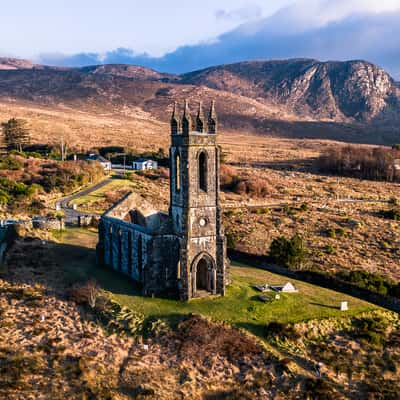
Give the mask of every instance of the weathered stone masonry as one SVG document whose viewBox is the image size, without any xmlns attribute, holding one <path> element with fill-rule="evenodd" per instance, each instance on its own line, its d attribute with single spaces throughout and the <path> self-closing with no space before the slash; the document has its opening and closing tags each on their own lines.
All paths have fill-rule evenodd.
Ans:
<svg viewBox="0 0 400 400">
<path fill-rule="evenodd" d="M 128 195 L 102 216 L 99 228 L 99 242 L 97 248 L 98 260 L 100 264 L 108 266 L 128 275 L 142 286 L 144 295 L 177 295 L 184 301 L 201 294 L 207 293 L 224 295 L 228 276 L 228 264 L 226 256 L 226 243 L 221 222 L 221 211 L 219 203 L 219 149 L 216 143 L 217 117 L 213 102 L 206 122 L 200 103 L 196 119 L 192 120 L 187 102 L 186 101 L 182 120 L 177 114 L 176 104 L 171 119 L 170 178 L 170 203 L 169 214 L 157 212 L 141 197 L 133 193 Z"/>
</svg>

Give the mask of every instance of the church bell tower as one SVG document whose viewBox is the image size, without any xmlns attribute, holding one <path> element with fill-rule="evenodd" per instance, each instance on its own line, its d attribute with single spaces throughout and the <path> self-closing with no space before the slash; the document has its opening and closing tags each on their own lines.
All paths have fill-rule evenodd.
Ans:
<svg viewBox="0 0 400 400">
<path fill-rule="evenodd" d="M 221 211 L 219 201 L 219 173 L 220 151 L 216 141 L 218 123 L 214 100 L 211 105 L 206 120 L 203 111 L 202 103 L 199 104 L 196 118 L 192 118 L 187 100 L 185 101 L 182 119 L 179 117 L 176 103 L 171 117 L 170 180 L 170 216 L 173 223 L 173 230 L 179 241 L 180 249 L 180 260 L 177 271 L 179 297 L 184 300 L 208 294 L 215 294 L 224 295 L 227 280 L 226 249 L 226 243 L 221 224 Z"/>
</svg>

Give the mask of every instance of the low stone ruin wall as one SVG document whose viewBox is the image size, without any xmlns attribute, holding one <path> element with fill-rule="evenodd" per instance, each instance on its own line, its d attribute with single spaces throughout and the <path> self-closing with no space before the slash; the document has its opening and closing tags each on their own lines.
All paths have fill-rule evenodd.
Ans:
<svg viewBox="0 0 400 400">
<path fill-rule="evenodd" d="M 32 224 L 33 228 L 37 229 L 48 230 L 64 229 L 64 220 L 52 219 L 48 219 L 42 218 L 44 219 L 34 219 L 32 220 Z"/>
</svg>

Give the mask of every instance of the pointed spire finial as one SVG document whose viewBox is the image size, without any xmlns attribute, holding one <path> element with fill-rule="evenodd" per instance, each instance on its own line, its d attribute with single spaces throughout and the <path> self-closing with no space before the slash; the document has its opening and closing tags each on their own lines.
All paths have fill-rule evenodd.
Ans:
<svg viewBox="0 0 400 400">
<path fill-rule="evenodd" d="M 218 121 L 217 116 L 215 105 L 215 100 L 212 100 L 212 101 L 208 118 L 208 133 L 216 134 L 217 132 Z"/>
<path fill-rule="evenodd" d="M 201 133 L 205 131 L 204 115 L 202 105 L 202 101 L 200 101 L 199 104 L 198 113 L 196 119 L 196 131 Z"/>
<path fill-rule="evenodd" d="M 184 106 L 184 112 L 182 120 L 182 129 L 184 134 L 188 134 L 190 132 L 192 125 L 190 112 L 189 108 L 189 104 L 187 99 L 185 99 Z"/>
<path fill-rule="evenodd" d="M 178 102 L 174 101 L 173 112 L 172 111 L 171 122 L 171 134 L 178 134 L 180 129 L 180 119 L 177 113 L 177 103 Z"/>
</svg>

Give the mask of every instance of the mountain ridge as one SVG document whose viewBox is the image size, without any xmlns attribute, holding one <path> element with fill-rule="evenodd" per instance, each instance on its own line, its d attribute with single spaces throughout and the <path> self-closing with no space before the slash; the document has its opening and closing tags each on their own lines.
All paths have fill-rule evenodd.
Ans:
<svg viewBox="0 0 400 400">
<path fill-rule="evenodd" d="M 33 64 L 26 60 L 10 61 L 10 68 L 0 69 L 0 98 L 16 101 L 29 101 L 48 105 L 67 104 L 82 108 L 102 108 L 118 113 L 120 109 L 135 107 L 150 113 L 160 121 L 167 122 L 169 118 L 165 112 L 175 100 L 182 101 L 187 98 L 193 103 L 202 100 L 209 101 L 213 98 L 217 99 L 223 127 L 235 130 L 253 130 L 257 132 L 279 134 L 284 129 L 291 131 L 297 129 L 291 122 L 299 123 L 303 135 L 308 136 L 304 123 L 319 129 L 317 124 L 322 123 L 330 129 L 335 124 L 339 124 L 335 129 L 340 129 L 340 124 L 349 124 L 362 131 L 375 130 L 384 132 L 391 142 L 397 138 L 395 132 L 400 110 L 400 85 L 380 67 L 362 60 L 322 62 L 314 59 L 298 58 L 289 60 L 252 61 L 216 66 L 180 75 L 166 74 L 144 67 L 124 64 L 97 65 L 77 68 L 55 67 Z M 6 59 L 0 59 L 0 65 L 7 65 Z M 337 135 L 326 133 L 330 137 Z"/>
</svg>

